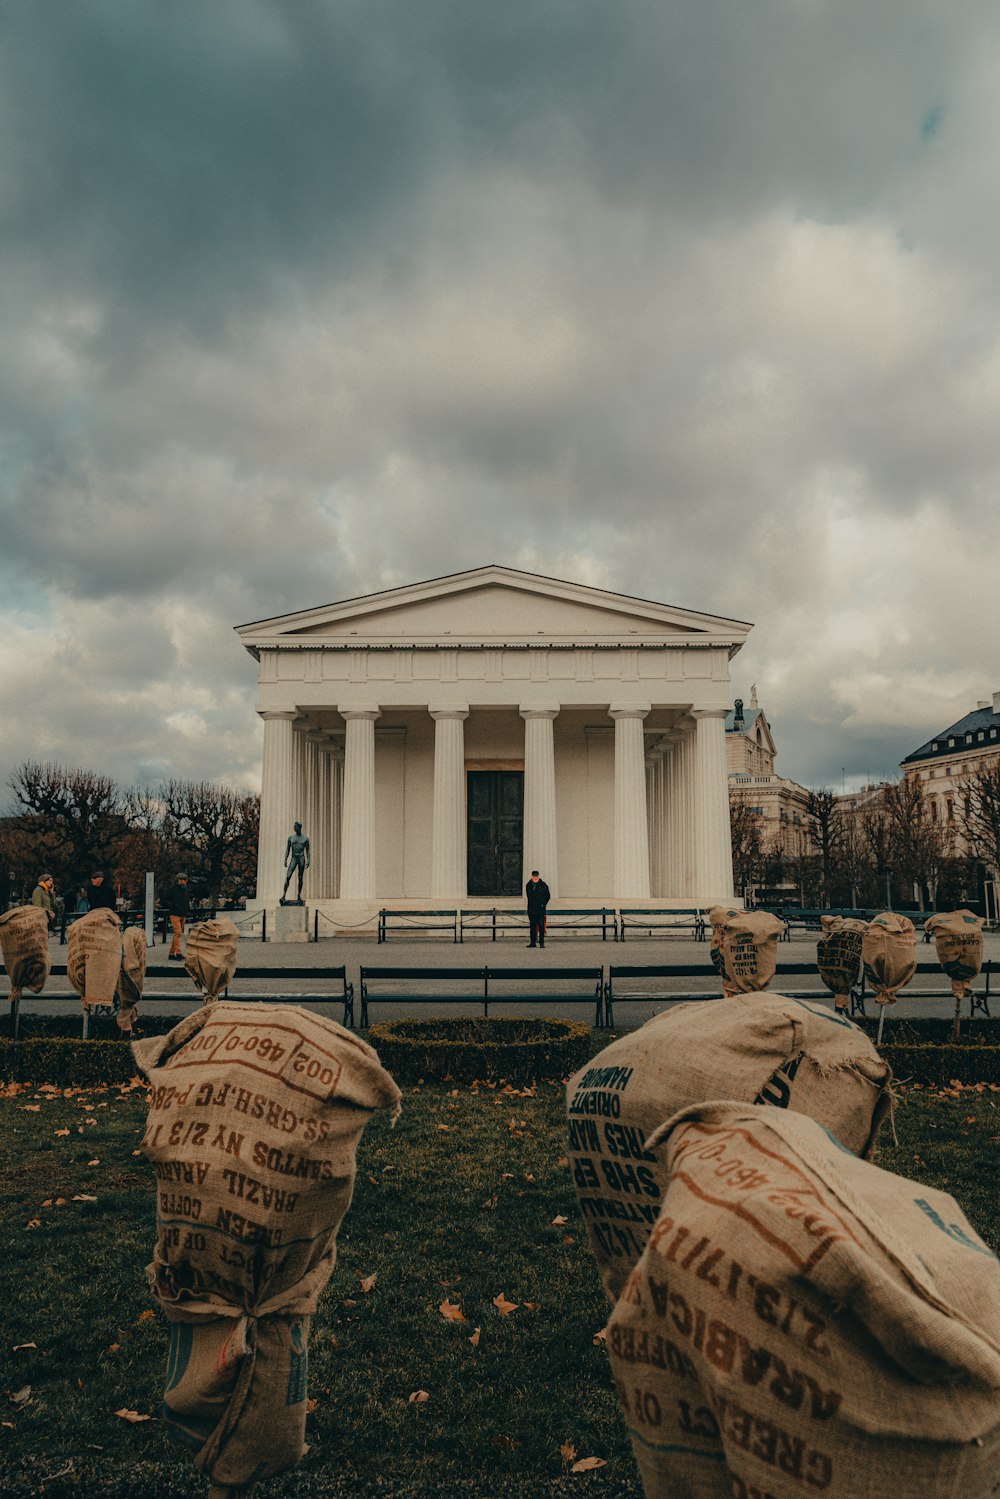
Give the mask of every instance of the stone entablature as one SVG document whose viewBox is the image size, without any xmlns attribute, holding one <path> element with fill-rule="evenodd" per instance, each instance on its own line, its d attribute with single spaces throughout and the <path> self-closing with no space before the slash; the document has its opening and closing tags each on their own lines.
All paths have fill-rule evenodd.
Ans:
<svg viewBox="0 0 1000 1499">
<path fill-rule="evenodd" d="M 467 779 L 470 771 L 504 767 L 523 776 L 523 868 L 539 867 L 564 904 L 656 901 L 696 904 L 731 897 L 724 718 L 731 705 L 729 661 L 750 631 L 747 624 L 494 566 L 241 627 L 239 637 L 260 663 L 259 711 L 265 723 L 258 897 L 272 904 L 281 890 L 281 851 L 293 819 L 302 821 L 315 849 L 309 898 L 337 907 L 466 901 Z"/>
</svg>

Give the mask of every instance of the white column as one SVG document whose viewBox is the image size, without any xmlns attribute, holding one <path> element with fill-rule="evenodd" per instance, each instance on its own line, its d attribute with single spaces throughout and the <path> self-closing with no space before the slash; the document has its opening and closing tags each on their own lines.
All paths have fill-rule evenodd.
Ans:
<svg viewBox="0 0 1000 1499">
<path fill-rule="evenodd" d="M 558 707 L 521 707 L 519 711 L 525 725 L 524 765 L 523 854 L 522 883 L 526 884 L 532 870 L 537 869 L 554 898 L 558 892 L 558 858 L 556 824 L 553 722 L 559 711 Z"/>
<path fill-rule="evenodd" d="M 306 779 L 306 752 L 305 723 L 300 718 L 293 727 L 293 823 L 298 820 L 303 826 L 303 831 L 308 833 L 305 823 Z M 288 831 L 292 831 L 291 826 Z"/>
<path fill-rule="evenodd" d="M 345 762 L 343 799 L 340 898 L 344 900 L 374 900 L 376 892 L 375 849 L 375 804 L 374 725 L 381 712 L 377 707 L 361 709 L 339 709 L 346 722 Z"/>
<path fill-rule="evenodd" d="M 341 835 L 343 808 L 343 788 L 344 746 L 336 742 L 329 754 L 330 836 L 330 864 L 329 889 L 331 897 L 338 897 L 339 891 L 342 842 Z"/>
<path fill-rule="evenodd" d="M 675 899 L 684 893 L 682 887 L 682 828 L 680 762 L 680 731 L 674 730 L 667 736 L 668 748 L 665 758 L 663 878 L 665 895 Z"/>
<path fill-rule="evenodd" d="M 434 899 L 464 901 L 467 893 L 467 854 L 464 723 L 469 714 L 469 709 L 431 709 L 430 713 L 435 723 L 431 893 Z"/>
<path fill-rule="evenodd" d="M 310 840 L 310 864 L 304 879 L 304 890 L 307 899 L 316 894 L 316 860 L 318 836 L 318 805 L 319 749 L 317 740 L 322 736 L 311 730 L 303 733 L 303 772 L 304 776 L 303 797 L 303 832 Z"/>
<path fill-rule="evenodd" d="M 328 752 L 329 743 L 325 735 L 316 733 L 317 769 L 314 825 L 312 831 L 307 828 L 311 841 L 312 861 L 310 887 L 310 894 L 313 899 L 327 899 L 331 894 L 330 870 L 331 866 L 330 847 L 330 782 Z"/>
<path fill-rule="evenodd" d="M 652 746 L 646 757 L 647 807 L 650 880 L 650 896 L 662 898 L 666 895 L 664 869 L 665 758 L 668 746 L 666 740 L 661 740 Z"/>
<path fill-rule="evenodd" d="M 621 902 L 649 899 L 650 893 L 649 857 L 647 826 L 643 721 L 650 710 L 648 705 L 643 707 L 611 705 L 609 712 L 615 723 L 615 898 Z"/>
<path fill-rule="evenodd" d="M 697 800 L 695 834 L 696 870 L 696 893 L 700 904 L 731 900 L 733 896 L 733 880 L 724 722 L 727 709 L 692 709 L 696 724 L 695 743 L 695 783 Z"/>
<path fill-rule="evenodd" d="M 264 732 L 257 884 L 256 888 L 257 900 L 266 903 L 277 902 L 280 898 L 284 879 L 283 856 L 287 838 L 292 829 L 294 797 L 293 723 L 296 716 L 294 711 L 282 712 L 262 712 Z"/>
<path fill-rule="evenodd" d="M 679 763 L 678 779 L 679 783 L 679 894 L 688 903 L 695 903 L 697 891 L 695 863 L 694 837 L 697 818 L 697 800 L 695 782 L 694 732 L 692 723 L 683 724 L 677 747 Z"/>
</svg>

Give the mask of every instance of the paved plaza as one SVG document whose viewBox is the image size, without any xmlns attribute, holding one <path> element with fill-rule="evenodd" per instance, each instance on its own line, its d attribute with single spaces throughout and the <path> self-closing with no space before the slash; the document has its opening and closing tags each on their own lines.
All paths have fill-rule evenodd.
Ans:
<svg viewBox="0 0 1000 1499">
<path fill-rule="evenodd" d="M 603 966 L 606 972 L 613 965 L 692 965 L 702 970 L 698 976 L 671 977 L 654 981 L 658 993 L 719 995 L 719 981 L 709 961 L 709 944 L 679 937 L 614 941 L 550 937 L 545 949 L 528 952 L 523 939 L 467 940 L 461 944 L 429 938 L 393 938 L 380 946 L 373 937 L 324 939 L 317 943 L 262 943 L 255 939 L 240 940 L 238 975 L 229 993 L 235 998 L 242 994 L 297 996 L 332 993 L 335 987 L 324 976 L 327 969 L 344 965 L 356 991 L 355 1015 L 360 1009 L 359 968 L 377 966 L 455 968 L 481 966 L 554 968 Z M 196 998 L 182 966 L 166 964 L 167 947 L 158 940 L 150 952 L 146 984 L 149 1011 L 179 1013 L 190 1009 Z M 933 974 L 917 975 L 887 1016 L 887 1026 L 894 1017 L 951 1016 L 954 1006 L 950 996 L 920 999 L 921 992 L 949 989 L 945 975 L 937 969 Z M 79 1003 L 64 976 L 52 975 L 41 999 L 25 993 L 21 1013 L 79 1014 Z M 594 1004 L 546 1006 L 544 1000 L 532 1004 L 505 1003 L 492 1013 L 508 1015 L 544 1015 L 556 1012 L 562 1017 L 593 1023 Z M 815 973 L 777 976 L 771 987 L 776 992 L 813 992 L 832 1007 L 832 998 Z M 778 965 L 815 963 L 816 937 L 799 935 L 778 947 Z M 661 1002 L 632 1001 L 615 1007 L 615 1029 L 639 1026 L 663 1007 Z M 481 1014 L 481 1006 L 422 1003 L 413 1007 L 412 1014 Z M 309 969 L 308 977 L 284 980 L 240 976 L 240 969 Z M 370 1001 L 371 1021 L 400 1016 L 407 1012 L 400 1003 L 382 1007 Z M 990 933 L 985 937 L 985 958 L 1000 960 L 1000 934 Z M 918 963 L 936 965 L 935 947 L 918 941 Z M 65 966 L 68 948 L 52 940 L 53 964 Z M 318 1008 L 336 1020 L 342 1016 L 342 1007 L 333 1001 Z M 877 1014 L 877 1006 L 869 996 L 868 1014 Z M 170 993 L 171 1001 L 157 1001 L 152 996 Z M 632 979 L 630 988 L 643 987 Z"/>
</svg>

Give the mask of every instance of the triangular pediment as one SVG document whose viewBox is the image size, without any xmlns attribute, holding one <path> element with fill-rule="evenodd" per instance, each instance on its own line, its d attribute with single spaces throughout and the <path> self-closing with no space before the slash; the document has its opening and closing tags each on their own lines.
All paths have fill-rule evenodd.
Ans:
<svg viewBox="0 0 1000 1499">
<path fill-rule="evenodd" d="M 242 626 L 237 630 L 247 648 L 255 654 L 261 649 L 379 645 L 424 646 L 457 644 L 490 646 L 534 643 L 724 645 L 737 649 L 750 630 L 749 624 L 494 565 Z"/>
</svg>

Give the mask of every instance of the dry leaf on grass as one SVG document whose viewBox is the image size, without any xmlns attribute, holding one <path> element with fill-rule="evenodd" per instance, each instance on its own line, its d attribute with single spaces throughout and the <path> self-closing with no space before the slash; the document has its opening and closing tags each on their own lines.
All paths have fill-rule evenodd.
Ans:
<svg viewBox="0 0 1000 1499">
<path fill-rule="evenodd" d="M 570 1473 L 576 1473 L 590 1471 L 607 1466 L 606 1461 L 597 1457 L 588 1457 L 573 1463 L 570 1469 Z"/>
<path fill-rule="evenodd" d="M 137 1322 L 142 1323 L 153 1319 L 156 1314 L 154 1309 L 147 1309 L 140 1313 L 137 1319 Z"/>
<path fill-rule="evenodd" d="M 38 1112 L 42 1109 L 40 1104 L 27 1104 L 20 1106 L 23 1111 Z"/>
<path fill-rule="evenodd" d="M 568 1441 L 560 1445 L 560 1451 L 564 1464 L 569 1465 L 576 1457 L 576 1449 L 571 1442 Z"/>
<path fill-rule="evenodd" d="M 551 1219 L 552 1226 L 564 1226 L 568 1221 L 568 1217 L 564 1215 L 557 1215 L 552 1221 Z"/>
<path fill-rule="evenodd" d="M 472 1334 L 468 1339 L 473 1348 L 478 1347 L 480 1339 L 481 1329 L 477 1326 Z"/>
<path fill-rule="evenodd" d="M 26 1225 L 26 1229 L 35 1229 L 41 1227 L 41 1220 L 37 1218 L 32 1218 Z"/>
<path fill-rule="evenodd" d="M 465 1318 L 459 1305 L 452 1303 L 447 1297 L 440 1305 L 438 1309 L 441 1316 L 447 1320 L 457 1322 L 464 1322 Z"/>
<path fill-rule="evenodd" d="M 444 1124 L 440 1124 L 437 1126 L 437 1130 L 443 1132 L 447 1132 L 450 1130 L 450 1126 Z"/>
<path fill-rule="evenodd" d="M 28 1342 L 13 1346 L 12 1352 L 37 1349 L 37 1344 L 33 1342 Z"/>
<path fill-rule="evenodd" d="M 496 1193 L 481 1204 L 481 1209 L 492 1210 L 496 1208 L 498 1200 L 499 1199 Z"/>
<path fill-rule="evenodd" d="M 69 1127 L 55 1130 L 53 1134 L 57 1137 L 62 1137 L 69 1136 L 70 1132 Z"/>
<path fill-rule="evenodd" d="M 74 1195 L 72 1201 L 77 1202 L 96 1202 L 98 1199 L 96 1195 L 83 1193 Z"/>
<path fill-rule="evenodd" d="M 410 1394 L 408 1400 L 409 1405 L 426 1403 L 430 1398 L 429 1393 L 425 1390 L 420 1389 Z"/>
<path fill-rule="evenodd" d="M 9 1397 L 12 1403 L 20 1407 L 25 1406 L 31 1403 L 31 1386 L 27 1385 L 13 1393 Z"/>
<path fill-rule="evenodd" d="M 308 1398 L 306 1401 L 306 1407 L 307 1415 L 313 1413 L 317 1407 L 318 1401 L 313 1398 Z"/>
<path fill-rule="evenodd" d="M 558 1167 L 567 1167 L 569 1163 L 567 1156 L 562 1156 L 556 1163 Z"/>
<path fill-rule="evenodd" d="M 376 1282 L 377 1278 L 376 1273 L 369 1276 L 360 1278 L 360 1290 L 365 1295 L 370 1294 Z"/>
<path fill-rule="evenodd" d="M 535 1311 L 539 1309 L 541 1303 L 530 1301 L 523 1304 L 524 1308 L 530 1311 Z"/>
<path fill-rule="evenodd" d="M 100 1164 L 100 1158 L 95 1158 L 87 1162 L 87 1166 L 95 1166 Z"/>
<path fill-rule="evenodd" d="M 498 1310 L 502 1316 L 506 1316 L 513 1312 L 517 1308 L 518 1304 L 508 1301 L 502 1292 L 492 1299 L 492 1303 Z"/>
<path fill-rule="evenodd" d="M 142 1423 L 151 1420 L 151 1416 L 141 1414 L 133 1410 L 127 1408 L 123 1408 L 113 1413 L 115 1416 L 123 1419 L 132 1424 Z"/>
</svg>

